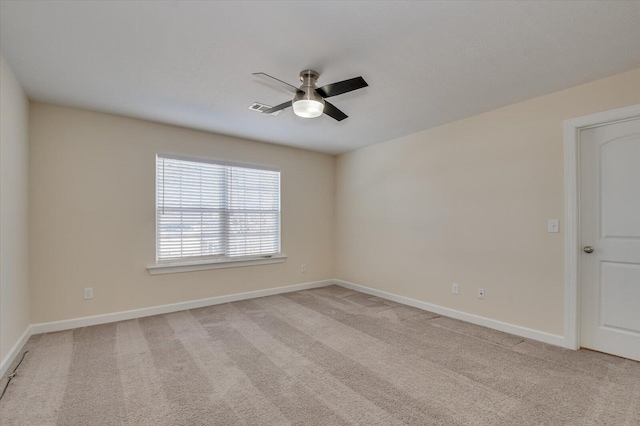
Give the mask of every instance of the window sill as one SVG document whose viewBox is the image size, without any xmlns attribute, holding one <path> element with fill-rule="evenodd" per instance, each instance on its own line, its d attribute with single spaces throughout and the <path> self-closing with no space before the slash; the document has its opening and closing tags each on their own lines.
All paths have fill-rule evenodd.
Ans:
<svg viewBox="0 0 640 426">
<path fill-rule="evenodd" d="M 231 268 L 238 267 L 262 265 L 268 264 L 283 263 L 288 257 L 283 254 L 276 254 L 269 257 L 259 257 L 236 259 L 212 260 L 192 262 L 158 264 L 146 267 L 150 275 L 166 274 L 199 271 L 214 269 Z"/>
</svg>

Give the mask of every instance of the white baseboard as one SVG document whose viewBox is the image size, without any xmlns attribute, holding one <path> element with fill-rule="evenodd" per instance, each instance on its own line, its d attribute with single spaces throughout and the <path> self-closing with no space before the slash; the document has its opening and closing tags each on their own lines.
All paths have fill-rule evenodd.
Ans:
<svg viewBox="0 0 640 426">
<path fill-rule="evenodd" d="M 138 309 L 51 322 L 33 324 L 28 327 L 0 364 L 0 377 L 4 374 L 23 347 L 31 335 L 71 329 L 175 312 L 243 300 L 327 286 L 333 284 L 421 309 L 482 326 L 558 346 L 564 346 L 564 337 L 562 336 L 515 325 L 484 317 L 459 311 L 410 298 L 378 290 L 337 279 L 298 284 L 254 291 L 233 294 L 177 303 Z"/>
<path fill-rule="evenodd" d="M 22 334 L 2 360 L 0 363 L 0 378 L 2 378 L 16 357 L 21 351 L 23 347 L 28 340 L 32 333 L 32 328 L 30 324 Z"/>
<path fill-rule="evenodd" d="M 335 279 L 334 284 L 350 289 L 421 309 L 489 328 L 523 337 L 558 346 L 565 347 L 564 340 L 564 336 L 553 334 L 508 323 L 452 309 L 383 291 L 344 281 Z"/>
<path fill-rule="evenodd" d="M 31 324 L 31 334 L 37 334 L 65 330 L 120 321 L 198 308 L 237 301 L 256 298 L 302 290 L 322 287 L 334 284 L 334 280 L 323 280 L 273 288 L 214 297 L 170 304 L 118 312 L 51 322 Z"/>
</svg>

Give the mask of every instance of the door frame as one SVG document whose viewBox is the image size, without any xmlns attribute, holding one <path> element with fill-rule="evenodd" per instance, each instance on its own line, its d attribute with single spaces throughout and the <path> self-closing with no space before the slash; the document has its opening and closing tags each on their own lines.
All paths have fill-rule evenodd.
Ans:
<svg viewBox="0 0 640 426">
<path fill-rule="evenodd" d="M 625 121 L 640 116 L 640 103 L 630 106 L 565 120 L 564 125 L 564 168 L 565 190 L 565 318 L 564 347 L 576 350 L 580 348 L 580 251 L 581 247 L 579 203 L 580 203 L 579 194 L 580 189 L 579 180 L 580 130 L 596 127 L 620 121 Z"/>
</svg>

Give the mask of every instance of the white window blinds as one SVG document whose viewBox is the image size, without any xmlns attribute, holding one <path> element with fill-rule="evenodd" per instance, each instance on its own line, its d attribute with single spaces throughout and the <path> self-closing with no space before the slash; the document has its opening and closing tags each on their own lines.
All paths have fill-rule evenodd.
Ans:
<svg viewBox="0 0 640 426">
<path fill-rule="evenodd" d="M 157 262 L 189 261 L 271 255 L 280 252 L 280 171 L 205 160 L 191 159 L 161 154 L 157 155 L 157 195 Z"/>
</svg>

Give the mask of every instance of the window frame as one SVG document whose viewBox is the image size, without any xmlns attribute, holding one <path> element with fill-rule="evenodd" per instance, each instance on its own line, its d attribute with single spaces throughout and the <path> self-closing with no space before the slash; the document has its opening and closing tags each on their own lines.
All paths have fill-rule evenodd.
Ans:
<svg viewBox="0 0 640 426">
<path fill-rule="evenodd" d="M 282 251 L 282 172 L 280 168 L 261 164 L 235 162 L 206 157 L 193 156 L 164 152 L 156 152 L 154 168 L 154 175 L 155 183 L 154 187 L 155 207 L 154 211 L 155 221 L 155 264 L 146 267 L 151 275 L 171 273 L 186 272 L 225 268 L 281 263 L 285 261 L 287 257 Z M 280 176 L 278 187 L 279 191 L 278 239 L 280 252 L 267 255 L 257 255 L 230 257 L 205 257 L 185 259 L 158 260 L 158 253 L 160 235 L 158 225 L 158 211 L 159 207 L 158 192 L 158 171 L 157 167 L 159 158 L 169 159 L 226 166 L 278 172 Z"/>
</svg>

